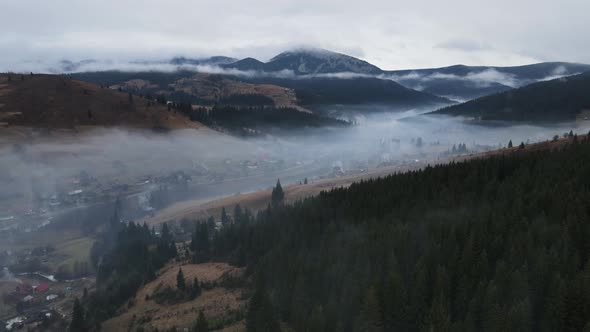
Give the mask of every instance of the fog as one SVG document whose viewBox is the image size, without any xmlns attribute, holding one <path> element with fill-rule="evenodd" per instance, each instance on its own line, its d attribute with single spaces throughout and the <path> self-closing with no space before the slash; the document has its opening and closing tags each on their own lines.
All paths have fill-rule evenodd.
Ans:
<svg viewBox="0 0 590 332">
<path fill-rule="evenodd" d="M 525 79 L 514 74 L 499 71 L 493 68 L 483 70 L 471 71 L 464 75 L 460 75 L 435 72 L 424 74 L 416 71 L 401 75 L 397 74 L 388 75 L 382 78 L 391 79 L 414 89 L 423 90 L 422 84 L 436 80 L 459 81 L 465 81 L 477 87 L 485 88 L 497 83 L 513 88 L 519 87 L 536 82 L 546 81 L 567 76 L 579 74 L 581 73 L 569 73 L 567 69 L 562 65 L 558 65 L 546 76 L 535 80 Z"/>
<path fill-rule="evenodd" d="M 444 162 L 457 155 L 481 152 L 506 146 L 510 139 L 515 145 L 547 140 L 571 130 L 578 133 L 587 133 L 590 125 L 585 123 L 565 123 L 549 126 L 497 123 L 485 126 L 462 119 L 443 116 L 418 115 L 426 110 L 393 110 L 386 106 L 379 108 L 371 106 L 371 114 L 362 105 L 343 109 L 334 107 L 333 112 L 353 118 L 356 125 L 346 129 L 324 128 L 287 132 L 282 135 L 245 139 L 237 138 L 207 130 L 181 130 L 164 133 L 143 132 L 120 129 L 104 129 L 81 133 L 31 131 L 3 139 L 0 143 L 0 168 L 4 170 L 0 176 L 0 231 L 16 227 L 26 232 L 56 223 L 73 211 L 98 211 L 112 213 L 107 207 L 117 198 L 123 199 L 127 208 L 123 218 L 130 220 L 144 216 L 175 202 L 190 199 L 209 199 L 271 187 L 279 177 L 283 183 L 298 183 L 307 178 L 311 181 L 339 176 L 361 174 L 388 167 L 400 170 L 413 167 Z M 167 190 L 166 199 L 153 199 L 163 187 Z M 79 223 L 92 214 L 76 214 Z M 463 143 L 466 149 L 458 150 Z"/>
<path fill-rule="evenodd" d="M 394 79 L 388 75 L 372 75 L 348 72 L 327 73 L 317 74 L 297 74 L 292 70 L 269 71 L 249 70 L 243 70 L 228 68 L 215 64 L 183 64 L 181 65 L 170 63 L 166 61 L 148 61 L 136 60 L 132 61 L 116 60 L 83 60 L 77 61 L 63 60 L 55 63 L 50 63 L 42 61 L 33 62 L 29 61 L 16 64 L 12 64 L 8 67 L 2 67 L 0 64 L 0 72 L 7 72 L 26 73 L 30 72 L 52 74 L 63 74 L 89 72 L 114 71 L 133 72 L 162 72 L 171 73 L 179 71 L 189 71 L 201 73 L 235 76 L 249 78 L 261 78 L 265 77 L 286 79 L 336 78 L 339 79 L 367 78 L 371 77 L 385 79 Z M 208 59 L 196 59 L 206 62 Z"/>
</svg>

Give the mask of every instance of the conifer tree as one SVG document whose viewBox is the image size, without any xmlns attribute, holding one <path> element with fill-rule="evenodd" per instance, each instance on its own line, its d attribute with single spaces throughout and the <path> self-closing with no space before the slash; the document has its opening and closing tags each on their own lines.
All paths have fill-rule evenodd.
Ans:
<svg viewBox="0 0 590 332">
<path fill-rule="evenodd" d="M 284 192 L 281 185 L 280 180 L 277 180 L 277 183 L 272 192 L 271 199 L 272 206 L 275 207 L 282 205 L 282 204 L 284 200 Z"/>
<path fill-rule="evenodd" d="M 508 148 L 512 148 L 513 146 L 513 144 L 511 140 L 510 140 L 508 144 Z"/>
<path fill-rule="evenodd" d="M 263 280 L 259 280 L 255 291 L 249 303 L 246 319 L 246 327 L 248 332 L 281 332 L 280 327 L 274 315 L 273 308 L 265 288 Z"/>
<path fill-rule="evenodd" d="M 234 208 L 233 218 L 235 223 L 241 222 L 241 221 L 243 217 L 243 213 L 241 208 L 239 204 L 236 204 Z"/>
<path fill-rule="evenodd" d="M 357 332 L 377 332 L 384 331 L 384 326 L 383 322 L 381 305 L 378 299 L 375 289 L 371 286 L 366 292 L 364 296 L 359 317 L 358 317 L 354 331 Z"/>
<path fill-rule="evenodd" d="M 202 292 L 201 288 L 200 283 L 197 277 L 195 276 L 193 280 L 192 289 L 193 295 L 192 293 L 193 297 L 194 298 L 198 297 L 201 293 Z"/>
<path fill-rule="evenodd" d="M 202 309 L 201 311 L 200 309 L 197 321 L 193 329 L 193 332 L 205 332 L 209 331 L 208 324 L 207 320 Z"/>
<path fill-rule="evenodd" d="M 73 310 L 72 314 L 72 318 L 68 331 L 71 332 L 84 332 L 88 330 L 86 326 L 86 325 L 83 308 L 77 297 L 74 302 Z"/>
<path fill-rule="evenodd" d="M 221 217 L 221 223 L 224 225 L 228 225 L 230 222 L 230 218 L 227 213 L 225 207 L 222 208 Z"/>
<path fill-rule="evenodd" d="M 179 268 L 176 279 L 177 279 L 177 289 L 181 291 L 185 291 L 186 289 L 186 285 L 184 275 L 182 269 L 183 268 Z"/>
</svg>

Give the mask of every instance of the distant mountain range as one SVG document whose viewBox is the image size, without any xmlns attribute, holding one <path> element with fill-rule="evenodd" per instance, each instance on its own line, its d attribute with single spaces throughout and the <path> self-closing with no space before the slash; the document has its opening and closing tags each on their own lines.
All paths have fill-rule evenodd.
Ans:
<svg viewBox="0 0 590 332">
<path fill-rule="evenodd" d="M 412 89 L 458 101 L 464 101 L 524 86 L 536 82 L 590 71 L 590 65 L 574 63 L 558 62 L 547 62 L 528 65 L 507 67 L 487 66 L 474 66 L 456 65 L 447 67 L 424 69 L 396 70 L 390 71 L 382 69 L 365 61 L 343 54 L 322 50 L 313 49 L 292 51 L 281 53 L 265 63 L 253 58 L 247 58 L 230 63 L 222 64 L 221 68 L 259 72 L 268 74 L 291 73 L 295 76 L 326 76 L 343 78 L 370 77 L 392 80 Z"/>
<path fill-rule="evenodd" d="M 99 72 L 87 72 L 71 74 L 73 78 L 144 95 L 164 95 L 170 100 L 191 103 L 195 105 L 205 105 L 224 104 L 225 101 L 235 99 L 237 95 L 254 94 L 272 99 L 274 106 L 286 106 L 290 107 L 301 106 L 310 110 L 328 105 L 373 104 L 384 104 L 399 107 L 441 106 L 453 103 L 447 99 L 407 88 L 391 80 L 384 80 L 373 77 L 356 77 L 348 79 L 340 79 L 328 77 L 283 78 L 271 76 L 255 76 L 251 77 L 196 73 L 189 71 L 165 72 L 136 72 L 103 71 Z"/>
<path fill-rule="evenodd" d="M 440 68 L 388 71 L 390 78 L 405 86 L 455 100 L 460 101 L 468 100 L 524 86 L 533 83 L 590 71 L 590 65 L 573 63 L 557 62 L 546 62 L 535 64 L 509 67 L 471 66 L 458 65 Z"/>
<path fill-rule="evenodd" d="M 176 57 L 170 60 L 156 61 L 134 61 L 123 64 L 86 60 L 75 62 L 65 60 L 61 62 L 59 72 L 76 72 L 101 71 L 101 66 L 107 69 L 128 72 L 174 72 L 179 70 L 198 71 L 229 76 L 236 80 L 254 81 L 261 84 L 276 84 L 280 80 L 280 86 L 295 89 L 303 102 L 332 102 L 339 103 L 345 100 L 360 102 L 366 102 L 369 97 L 377 96 L 374 102 L 391 101 L 403 95 L 400 84 L 404 87 L 415 91 L 406 90 L 407 95 L 400 100 L 416 99 L 416 91 L 423 93 L 424 100 L 432 101 L 434 96 L 461 102 L 514 89 L 533 83 L 590 71 L 590 65 L 560 62 L 549 62 L 512 67 L 474 66 L 458 65 L 438 68 L 399 70 L 384 70 L 363 60 L 343 54 L 319 49 L 300 49 L 282 53 L 265 62 L 249 57 L 240 60 L 230 57 L 218 56 L 207 58 L 198 58 Z M 360 81 L 374 88 L 378 88 L 375 92 L 371 92 L 359 85 Z M 364 94 L 368 98 L 358 98 L 347 94 Z M 334 86 L 344 88 L 339 96 Z M 330 79 L 342 79 L 339 83 Z M 361 92 L 351 90 L 353 86 Z M 313 86 L 314 91 L 309 90 Z"/>
<path fill-rule="evenodd" d="M 501 93 L 484 97 L 464 103 L 444 108 L 432 113 L 443 114 L 468 117 L 481 120 L 518 121 L 534 122 L 571 121 L 581 117 L 586 120 L 590 115 L 590 72 L 536 83 Z"/>
</svg>

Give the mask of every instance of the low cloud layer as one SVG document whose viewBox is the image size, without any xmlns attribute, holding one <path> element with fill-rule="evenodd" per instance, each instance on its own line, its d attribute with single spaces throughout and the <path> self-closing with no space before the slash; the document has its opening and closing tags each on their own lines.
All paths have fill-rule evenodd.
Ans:
<svg viewBox="0 0 590 332">
<path fill-rule="evenodd" d="M 27 210 L 40 206 L 51 211 L 60 208 L 51 205 L 61 200 L 70 200 L 82 189 L 83 195 L 108 194 L 115 198 L 120 188 L 133 188 L 137 191 L 156 190 L 160 184 L 153 179 L 170 177 L 174 180 L 180 170 L 192 176 L 194 190 L 192 194 L 204 199 L 264 188 L 271 185 L 279 178 L 286 183 L 300 182 L 305 178 L 314 179 L 325 176 L 334 176 L 334 167 L 342 167 L 344 171 L 361 172 L 389 165 L 404 167 L 418 163 L 436 163 L 454 146 L 464 142 L 470 151 L 482 151 L 506 145 L 509 139 L 516 143 L 545 140 L 573 129 L 578 132 L 587 132 L 589 128 L 567 123 L 546 127 L 519 124 L 488 127 L 467 123 L 458 118 L 442 117 L 411 117 L 430 110 L 396 109 L 385 106 L 356 106 L 325 111 L 355 118 L 357 125 L 348 129 L 336 129 L 306 130 L 286 136 L 241 140 L 203 130 L 183 130 L 163 134 L 117 129 L 105 129 L 71 135 L 57 132 L 46 137 L 41 133 L 28 135 L 24 142 L 20 133 L 17 145 L 5 144 L 11 140 L 5 137 L 0 149 L 0 166 L 7 171 L 0 174 L 0 217 L 7 223 L 8 218 L 23 218 Z M 146 204 L 144 194 L 129 196 L 142 204 Z M 89 186 L 82 186 L 81 181 L 85 178 L 93 179 Z"/>
<path fill-rule="evenodd" d="M 565 76 L 574 75 L 580 73 L 569 73 L 564 66 L 557 66 L 550 74 L 539 79 L 528 79 L 509 73 L 502 72 L 493 68 L 477 71 L 470 72 L 465 75 L 459 75 L 436 72 L 425 74 L 418 72 L 411 72 L 407 74 L 399 75 L 393 74 L 386 77 L 401 83 L 409 83 L 414 89 L 422 90 L 421 87 L 430 82 L 443 80 L 444 81 L 463 81 L 468 82 L 477 87 L 485 88 L 495 84 L 500 84 L 512 88 L 520 87 L 531 83 L 550 80 L 560 78 Z"/>
<path fill-rule="evenodd" d="M 342 79 L 349 79 L 363 77 L 375 77 L 385 79 L 390 79 L 388 75 L 372 75 L 347 72 L 315 74 L 297 74 L 292 70 L 288 70 L 274 71 L 242 70 L 224 67 L 217 65 L 198 65 L 186 64 L 180 65 L 174 64 L 164 61 L 135 61 L 91 60 L 73 61 L 63 60 L 55 63 L 49 63 L 40 61 L 36 62 L 24 62 L 16 66 L 0 68 L 0 72 L 29 72 L 55 74 L 87 72 L 108 71 L 143 72 L 149 71 L 162 72 L 173 72 L 181 70 L 212 74 L 216 74 L 251 78 L 260 77 L 268 77 L 288 79 L 331 78 Z"/>
<path fill-rule="evenodd" d="M 542 61 L 558 60 L 590 63 L 590 44 L 581 42 L 579 36 L 590 29 L 590 21 L 586 18 L 590 7 L 589 1 L 567 0 L 558 2 L 546 0 L 500 1 L 481 3 L 464 0 L 413 2 L 400 3 L 382 0 L 368 0 L 360 6 L 356 3 L 331 0 L 322 1 L 300 0 L 273 1 L 263 0 L 240 2 L 225 0 L 210 2 L 182 0 L 158 1 L 126 1 L 74 2 L 67 0 L 44 1 L 38 0 L 24 1 L 4 0 L 0 13 L 0 48 L 3 52 L 2 68 L 13 66 L 22 60 L 34 61 L 65 58 L 126 59 L 148 58 L 153 59 L 182 55 L 190 57 L 224 55 L 242 58 L 251 55 L 264 61 L 286 49 L 298 46 L 314 46 L 356 55 L 387 70 L 446 66 L 459 63 L 471 65 L 512 65 Z"/>
</svg>

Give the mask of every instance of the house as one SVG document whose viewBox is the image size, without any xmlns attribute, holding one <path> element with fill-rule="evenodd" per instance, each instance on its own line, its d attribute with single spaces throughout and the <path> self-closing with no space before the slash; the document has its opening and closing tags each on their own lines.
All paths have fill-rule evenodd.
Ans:
<svg viewBox="0 0 590 332">
<path fill-rule="evenodd" d="M 56 294 L 51 294 L 47 296 L 46 295 L 46 300 L 48 301 L 52 301 L 58 298 L 58 295 Z"/>
<path fill-rule="evenodd" d="M 49 288 L 49 284 L 44 282 L 42 283 L 38 284 L 40 285 L 33 286 L 33 293 L 37 294 L 41 294 L 47 292 Z"/>
</svg>

